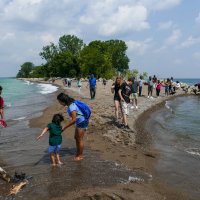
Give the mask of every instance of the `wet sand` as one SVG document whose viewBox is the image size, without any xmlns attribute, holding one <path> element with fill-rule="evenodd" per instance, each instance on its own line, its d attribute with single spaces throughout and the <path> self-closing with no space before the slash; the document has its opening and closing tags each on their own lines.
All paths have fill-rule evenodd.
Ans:
<svg viewBox="0 0 200 200">
<path fill-rule="evenodd" d="M 50 188 L 50 192 L 48 199 L 126 199 L 147 200 L 175 199 L 179 200 L 190 199 L 187 195 L 182 193 L 175 188 L 171 188 L 164 183 L 157 180 L 156 175 L 153 169 L 154 165 L 159 157 L 159 153 L 151 146 L 151 135 L 145 132 L 143 128 L 146 118 L 155 110 L 162 106 L 167 99 L 172 97 L 163 97 L 151 100 L 146 98 L 147 91 L 147 87 L 144 85 L 143 93 L 145 96 L 139 98 L 138 102 L 139 110 L 132 110 L 129 119 L 129 124 L 132 130 L 123 130 L 115 123 L 114 116 L 113 94 L 110 92 L 111 80 L 107 85 L 105 89 L 100 81 L 98 84 L 96 99 L 90 101 L 89 94 L 89 90 L 85 87 L 86 83 L 84 83 L 80 94 L 78 92 L 74 82 L 71 89 L 64 88 L 61 81 L 54 82 L 61 87 L 59 91 L 55 93 L 55 101 L 48 108 L 44 110 L 43 115 L 30 121 L 30 127 L 35 128 L 42 128 L 51 121 L 52 114 L 60 112 L 64 114 L 66 121 L 70 120 L 66 114 L 64 109 L 56 100 L 56 96 L 61 90 L 72 96 L 73 98 L 82 100 L 90 105 L 92 112 L 89 128 L 85 138 L 86 151 L 85 152 L 85 160 L 79 162 L 86 166 L 89 165 L 85 170 L 85 176 L 78 175 L 69 177 L 66 170 L 70 159 L 73 159 L 73 151 L 65 158 L 68 151 L 63 152 L 63 160 L 65 164 L 62 168 L 64 172 L 55 171 L 57 178 L 64 173 L 69 183 L 74 183 L 73 188 L 61 183 L 59 195 L 57 190 L 53 191 L 54 183 Z M 121 168 L 130 170 L 128 173 L 130 177 L 141 177 L 141 179 L 124 182 L 122 183 L 115 181 L 111 184 L 99 184 L 101 172 L 95 177 L 97 184 L 93 184 L 91 177 L 90 168 L 104 169 L 108 171 L 106 166 L 90 164 L 100 159 L 103 162 L 110 162 L 114 165 L 124 166 Z M 70 142 L 65 145 L 72 145 L 71 149 L 75 147 L 75 142 L 73 141 L 74 127 L 71 127 L 63 133 L 63 139 Z M 114 179 L 114 176 L 120 175 L 116 169 L 117 174 L 113 174 L 107 179 Z M 33 197 L 29 196 L 29 199 L 38 199 Z M 51 181 L 47 180 L 50 185 Z M 31 195 L 31 187 L 29 191 Z M 46 199 L 45 195 L 42 199 Z"/>
</svg>

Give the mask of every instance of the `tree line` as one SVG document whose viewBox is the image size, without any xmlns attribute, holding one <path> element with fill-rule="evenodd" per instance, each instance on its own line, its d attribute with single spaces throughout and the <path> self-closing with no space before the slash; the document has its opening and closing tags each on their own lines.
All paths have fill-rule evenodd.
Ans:
<svg viewBox="0 0 200 200">
<path fill-rule="evenodd" d="M 109 40 L 105 41 L 97 40 L 93 41 L 88 44 L 84 44 L 83 40 L 73 35 L 64 35 L 59 38 L 58 44 L 51 43 L 48 45 L 43 47 L 39 54 L 41 58 L 45 60 L 45 63 L 39 66 L 35 66 L 32 62 L 26 62 L 21 65 L 16 77 L 18 78 L 45 77 L 85 77 L 92 73 L 97 77 L 111 78 L 119 73 L 126 73 L 129 69 L 129 59 L 126 54 L 127 46 L 125 42 L 121 40 Z"/>
</svg>

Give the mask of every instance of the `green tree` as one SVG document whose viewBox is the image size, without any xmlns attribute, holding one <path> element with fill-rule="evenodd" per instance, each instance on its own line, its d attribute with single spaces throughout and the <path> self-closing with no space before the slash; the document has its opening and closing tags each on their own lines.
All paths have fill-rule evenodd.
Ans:
<svg viewBox="0 0 200 200">
<path fill-rule="evenodd" d="M 129 64 L 128 66 L 129 60 L 129 59 L 127 55 L 126 56 L 126 51 L 128 47 L 127 46 L 125 42 L 121 40 L 109 40 L 105 42 L 107 46 L 107 49 L 110 55 L 111 55 L 112 63 L 113 68 L 114 68 L 119 72 L 123 73 L 125 70 L 129 69 Z"/>
<path fill-rule="evenodd" d="M 69 51 L 73 55 L 79 56 L 80 54 L 80 52 L 83 48 L 85 44 L 84 45 L 83 40 L 79 39 L 77 36 L 71 35 L 63 35 L 63 36 L 59 38 L 59 42 L 58 47 L 59 45 L 59 50 L 60 52 L 64 52 Z"/>
<path fill-rule="evenodd" d="M 47 62 L 48 63 L 52 62 L 51 61 L 54 57 L 55 56 L 58 54 L 58 49 L 56 45 L 53 44 L 55 43 L 49 43 L 51 44 L 43 47 L 41 52 L 38 54 L 43 58 L 41 59 L 45 59 Z"/>
<path fill-rule="evenodd" d="M 25 62 L 22 66 L 21 64 L 21 69 L 19 71 L 17 75 L 17 78 L 29 78 L 31 73 L 34 68 L 34 64 L 31 62 Z"/>
</svg>

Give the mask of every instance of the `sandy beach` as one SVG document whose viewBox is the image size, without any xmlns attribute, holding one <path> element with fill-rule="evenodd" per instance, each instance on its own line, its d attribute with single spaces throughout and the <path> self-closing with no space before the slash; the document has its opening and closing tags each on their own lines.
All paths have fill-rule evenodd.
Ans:
<svg viewBox="0 0 200 200">
<path fill-rule="evenodd" d="M 56 101 L 56 95 L 61 92 L 64 92 L 76 99 L 79 99 L 87 103 L 91 108 L 92 114 L 89 127 L 85 139 L 86 148 L 97 154 L 103 160 L 110 161 L 126 168 L 138 175 L 135 178 L 130 176 L 130 179 L 126 183 L 114 184 L 107 186 L 98 186 L 89 184 L 85 187 L 82 185 L 76 185 L 76 187 L 70 190 L 62 191 L 62 195 L 57 196 L 53 194 L 50 199 L 82 199 L 86 200 L 93 199 L 106 199 L 147 200 L 160 200 L 164 199 L 175 200 L 187 200 L 191 198 L 177 189 L 169 186 L 157 179 L 157 175 L 154 170 L 154 166 L 159 158 L 159 153 L 152 145 L 152 141 L 151 134 L 144 131 L 144 123 L 151 113 L 164 105 L 166 100 L 173 98 L 179 95 L 184 95 L 184 91 L 179 91 L 176 95 L 172 96 L 164 97 L 164 91 L 161 92 L 161 97 L 159 98 L 147 99 L 147 86 L 143 86 L 143 96 L 138 99 L 138 109 L 130 110 L 129 121 L 130 130 L 125 130 L 119 127 L 115 122 L 113 96 L 110 89 L 113 81 L 108 81 L 105 89 L 100 81 L 97 85 L 97 92 L 95 100 L 90 100 L 89 91 L 86 87 L 87 82 L 84 82 L 80 93 L 76 87 L 76 82 L 73 82 L 71 88 L 64 87 L 61 80 L 56 80 L 54 84 L 59 86 L 59 90 L 55 94 L 55 99 L 50 106 L 46 108 L 41 116 L 30 120 L 30 128 L 44 128 L 51 120 L 53 113 L 62 113 L 65 117 L 65 122 L 70 120 L 66 114 L 64 108 Z M 64 131 L 63 136 L 64 140 L 73 140 L 74 134 L 74 126 Z M 86 156 L 86 160 L 90 158 L 90 163 L 92 158 Z M 69 164 L 66 162 L 63 168 Z M 73 154 L 70 158 L 73 159 Z"/>
</svg>

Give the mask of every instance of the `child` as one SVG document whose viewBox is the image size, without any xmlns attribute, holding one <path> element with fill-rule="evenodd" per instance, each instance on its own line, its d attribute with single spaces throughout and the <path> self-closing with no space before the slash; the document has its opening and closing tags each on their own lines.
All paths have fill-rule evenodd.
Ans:
<svg viewBox="0 0 200 200">
<path fill-rule="evenodd" d="M 44 135 L 48 130 L 50 134 L 49 137 L 49 148 L 48 150 L 50 154 L 50 158 L 53 166 L 55 166 L 57 164 L 64 164 L 60 161 L 60 157 L 59 152 L 62 141 L 62 134 L 61 136 L 62 130 L 62 126 L 60 125 L 61 123 L 64 119 L 62 115 L 60 114 L 56 114 L 53 116 L 52 123 L 49 123 L 45 129 L 44 127 L 44 129 L 40 135 L 35 139 L 40 140 L 43 135 Z"/>
<path fill-rule="evenodd" d="M 0 88 L 0 111 L 1 119 L 4 120 L 4 100 L 1 96 L 2 91 L 3 89 L 1 85 Z"/>
</svg>

